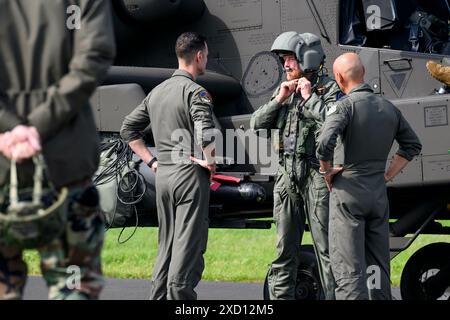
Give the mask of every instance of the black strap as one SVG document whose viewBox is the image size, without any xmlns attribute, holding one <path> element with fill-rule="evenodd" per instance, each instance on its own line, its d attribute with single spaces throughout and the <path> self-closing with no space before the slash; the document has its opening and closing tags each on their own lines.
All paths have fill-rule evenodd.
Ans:
<svg viewBox="0 0 450 320">
<path fill-rule="evenodd" d="M 147 164 L 147 166 L 151 168 L 154 163 L 158 161 L 157 157 L 153 157 L 152 160 L 150 160 Z"/>
</svg>

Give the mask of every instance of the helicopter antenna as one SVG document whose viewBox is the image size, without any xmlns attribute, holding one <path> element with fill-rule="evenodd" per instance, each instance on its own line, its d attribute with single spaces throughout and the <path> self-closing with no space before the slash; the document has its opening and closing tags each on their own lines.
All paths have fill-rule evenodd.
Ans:
<svg viewBox="0 0 450 320">
<path fill-rule="evenodd" d="M 306 2 L 318 27 L 321 35 L 324 39 L 326 39 L 329 44 L 331 44 L 331 43 L 330 39 L 323 22 L 317 9 L 315 5 L 313 0 L 307 0 Z"/>
</svg>

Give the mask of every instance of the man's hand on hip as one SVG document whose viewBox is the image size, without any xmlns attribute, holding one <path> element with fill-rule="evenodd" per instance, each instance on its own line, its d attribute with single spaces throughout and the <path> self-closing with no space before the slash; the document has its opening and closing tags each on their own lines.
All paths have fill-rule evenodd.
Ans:
<svg viewBox="0 0 450 320">
<path fill-rule="evenodd" d="M 326 182 L 329 193 L 330 192 L 332 191 L 332 187 L 334 176 L 342 171 L 343 171 L 344 168 L 342 167 L 332 167 L 324 176 L 324 178 Z"/>
<path fill-rule="evenodd" d="M 195 163 L 196 163 L 204 168 L 208 169 L 210 171 L 211 175 L 210 177 L 212 178 L 212 177 L 216 172 L 216 163 L 208 164 L 206 160 L 202 160 L 191 156 L 190 159 Z"/>
</svg>

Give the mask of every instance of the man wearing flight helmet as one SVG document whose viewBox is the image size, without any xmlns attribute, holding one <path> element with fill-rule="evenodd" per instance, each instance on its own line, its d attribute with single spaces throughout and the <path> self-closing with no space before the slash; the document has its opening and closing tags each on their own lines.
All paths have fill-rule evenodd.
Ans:
<svg viewBox="0 0 450 320">
<path fill-rule="evenodd" d="M 273 213 L 277 231 L 277 246 L 278 256 L 273 262 L 268 274 L 269 293 L 271 299 L 295 299 L 295 288 L 300 255 L 300 247 L 306 219 L 308 220 L 318 261 L 322 285 L 326 299 L 334 299 L 335 282 L 331 270 L 329 255 L 328 232 L 328 216 L 329 196 L 324 179 L 319 173 L 318 161 L 315 157 L 316 138 L 323 123 L 327 110 L 342 94 L 337 84 L 322 71 L 325 56 L 320 40 L 316 35 L 309 33 L 300 34 L 293 31 L 283 33 L 276 38 L 270 50 L 279 55 L 283 63 L 287 78 L 274 93 L 270 101 L 253 113 L 251 120 L 252 130 L 269 129 L 279 129 L 279 137 L 272 137 L 276 149 L 279 151 L 279 163 L 274 191 L 274 208 Z"/>
</svg>

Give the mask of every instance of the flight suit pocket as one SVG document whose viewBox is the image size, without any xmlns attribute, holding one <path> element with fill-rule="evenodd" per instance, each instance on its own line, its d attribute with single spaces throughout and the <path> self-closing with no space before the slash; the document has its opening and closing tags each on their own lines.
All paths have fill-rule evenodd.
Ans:
<svg viewBox="0 0 450 320">
<path fill-rule="evenodd" d="M 274 221 L 277 222 L 280 220 L 280 215 L 283 211 L 283 201 L 288 195 L 286 189 L 282 188 L 278 189 L 274 189 L 274 198 L 273 217 Z"/>
<path fill-rule="evenodd" d="M 311 169 L 306 190 L 305 192 L 306 204 L 306 208 L 310 222 L 315 225 L 312 226 L 315 231 L 320 233 L 324 232 L 328 232 L 329 210 L 329 195 L 324 179 L 313 169 Z"/>
<path fill-rule="evenodd" d="M 271 298 L 277 297 L 276 292 L 276 285 L 278 280 L 278 276 L 279 270 L 274 268 L 271 268 L 268 275 L 268 285 L 270 293 Z"/>
</svg>

